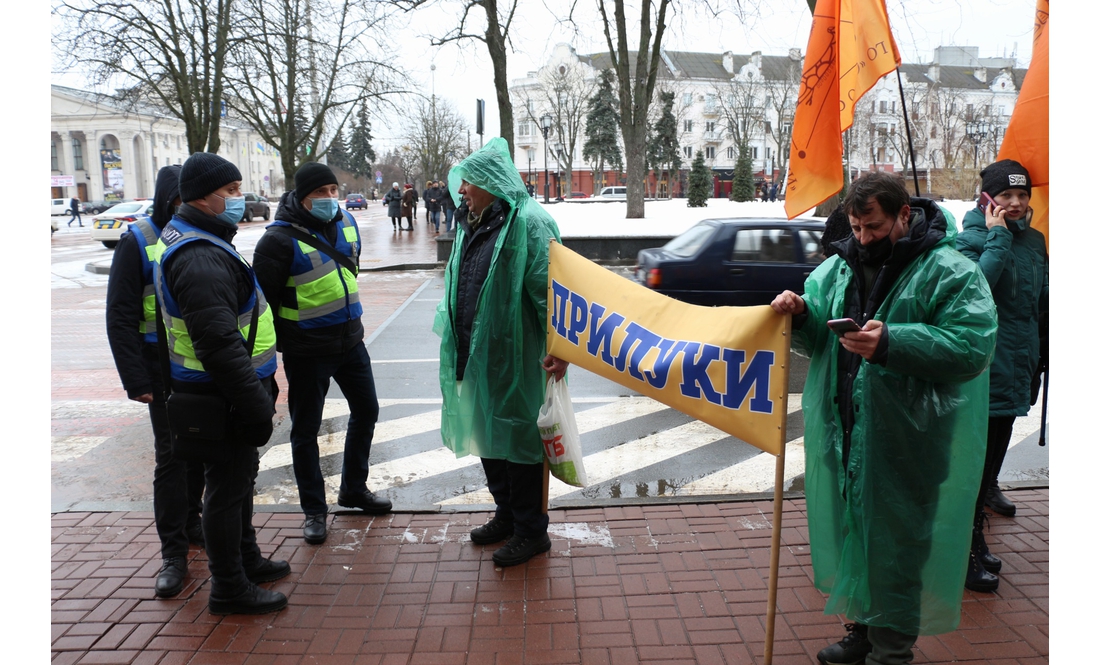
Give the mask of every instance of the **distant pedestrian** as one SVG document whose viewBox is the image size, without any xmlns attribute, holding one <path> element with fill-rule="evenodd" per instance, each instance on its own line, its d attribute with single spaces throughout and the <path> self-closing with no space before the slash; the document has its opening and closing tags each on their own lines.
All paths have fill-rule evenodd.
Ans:
<svg viewBox="0 0 1100 665">
<path fill-rule="evenodd" d="M 418 192 L 413 184 L 409 184 L 407 188 L 410 188 L 412 192 L 411 196 L 412 206 L 412 216 L 415 217 L 418 209 L 418 204 L 420 200 L 420 193 Z"/>
<path fill-rule="evenodd" d="M 770 194 L 770 201 L 774 202 L 777 199 L 778 187 L 779 189 L 778 182 L 772 183 Z"/>
<path fill-rule="evenodd" d="M 441 187 L 442 183 L 430 182 L 430 187 L 425 191 L 424 196 L 426 208 L 429 216 L 429 223 L 434 224 L 434 231 L 437 235 L 439 231 L 440 214 L 442 210 L 442 191 Z"/>
<path fill-rule="evenodd" d="M 83 227 L 80 212 L 80 199 L 74 196 L 70 201 L 70 211 L 72 216 L 68 223 L 69 228 L 73 221 L 77 221 L 80 227 Z"/>
<path fill-rule="evenodd" d="M 446 181 L 441 181 L 441 202 L 445 220 L 445 233 L 451 233 L 452 229 L 452 223 L 456 207 L 455 202 L 450 192 L 449 187 Z"/>
<path fill-rule="evenodd" d="M 401 191 L 398 183 L 394 182 L 390 191 L 387 192 L 382 201 L 384 205 L 387 205 L 387 213 L 390 218 L 393 226 L 393 230 L 397 231 L 401 229 L 400 216 L 401 218 Z"/>
<path fill-rule="evenodd" d="M 372 187 L 371 192 L 371 200 L 376 202 L 377 198 L 377 189 L 376 187 Z"/>
<path fill-rule="evenodd" d="M 401 196 L 401 214 L 408 222 L 409 226 L 408 230 L 413 230 L 414 226 L 414 220 L 416 207 L 417 195 L 416 191 L 411 184 L 406 183 L 404 191 Z"/>
</svg>

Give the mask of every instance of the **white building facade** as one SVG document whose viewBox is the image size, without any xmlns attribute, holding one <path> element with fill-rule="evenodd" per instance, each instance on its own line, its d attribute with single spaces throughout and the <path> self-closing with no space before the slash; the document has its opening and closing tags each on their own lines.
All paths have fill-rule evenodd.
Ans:
<svg viewBox="0 0 1100 665">
<path fill-rule="evenodd" d="M 163 166 L 183 163 L 189 155 L 184 125 L 181 121 L 151 106 L 127 108 L 111 97 L 55 85 L 51 92 L 51 185 L 53 198 L 79 197 L 82 201 L 127 200 L 153 197 L 156 174 Z M 224 117 L 221 124 L 221 146 L 218 154 L 237 165 L 242 174 L 242 190 L 268 196 L 283 189 L 284 177 L 278 152 L 244 124 Z"/>
<path fill-rule="evenodd" d="M 681 171 L 669 179 L 668 190 L 674 196 L 686 193 L 686 173 L 698 153 L 714 174 L 715 196 L 728 195 L 740 145 L 747 149 L 758 184 L 784 181 L 792 127 L 804 60 L 798 48 L 781 55 L 662 51 L 657 90 L 672 92 L 682 161 Z M 993 161 L 1027 70 L 1016 68 L 1014 58 L 979 58 L 976 47 L 938 47 L 930 64 L 902 64 L 900 74 L 912 135 L 916 169 L 923 195 L 945 170 L 980 167 Z M 569 45 L 559 44 L 541 69 L 513 82 L 510 89 L 515 110 L 515 165 L 542 193 L 544 154 L 552 193 L 578 190 L 593 194 L 593 164 L 583 161 L 583 113 L 571 120 L 581 126 L 570 130 L 568 95 L 589 96 L 594 90 L 599 70 L 611 67 L 607 54 L 578 55 Z M 852 178 L 869 169 L 903 172 L 911 179 L 911 162 L 897 74 L 891 73 L 879 81 L 858 103 L 852 129 L 845 133 L 846 158 Z M 544 140 L 540 118 L 546 114 L 555 118 L 549 136 Z M 656 122 L 661 110 L 656 92 L 650 111 L 650 123 Z M 656 191 L 662 191 L 655 175 L 650 176 Z M 572 71 L 572 83 L 562 85 Z M 607 185 L 622 182 L 613 176 Z"/>
</svg>

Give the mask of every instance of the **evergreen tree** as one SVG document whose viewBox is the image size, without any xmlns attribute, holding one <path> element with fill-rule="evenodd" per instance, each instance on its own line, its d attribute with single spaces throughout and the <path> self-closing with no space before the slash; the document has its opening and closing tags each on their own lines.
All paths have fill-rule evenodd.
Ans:
<svg viewBox="0 0 1100 665">
<path fill-rule="evenodd" d="M 754 199 L 755 189 L 752 167 L 752 161 L 748 146 L 742 146 L 735 165 L 731 195 L 733 201 L 749 201 Z"/>
<path fill-rule="evenodd" d="M 713 188 L 713 183 L 711 173 L 704 163 L 702 153 L 697 153 L 692 163 L 688 179 L 688 207 L 706 207 Z"/>
<path fill-rule="evenodd" d="M 662 168 L 667 171 L 678 172 L 682 165 L 681 151 L 677 136 L 677 125 L 672 109 L 675 99 L 674 93 L 662 90 L 659 94 L 659 101 L 661 105 L 661 114 L 657 122 L 653 124 L 647 147 L 647 161 L 649 167 Z"/>
<path fill-rule="evenodd" d="M 377 159 L 371 143 L 372 139 L 369 115 L 366 105 L 361 105 L 357 113 L 357 117 L 352 129 L 347 147 L 347 169 L 360 176 L 370 176 L 372 168 L 372 163 Z"/>
<path fill-rule="evenodd" d="M 342 131 L 338 131 L 332 140 L 328 148 L 327 155 L 327 163 L 331 166 L 335 166 L 342 169 L 350 171 L 349 164 L 347 143 L 344 138 Z M 354 123 L 351 130 L 354 132 Z"/>
<path fill-rule="evenodd" d="M 605 164 L 620 172 L 622 171 L 622 154 L 618 140 L 620 129 L 619 125 L 618 98 L 613 88 L 614 80 L 614 73 L 610 69 L 600 71 L 598 89 L 587 101 L 585 140 L 582 150 L 583 160 L 597 163 L 597 192 L 602 189 L 604 181 L 603 173 Z"/>
</svg>

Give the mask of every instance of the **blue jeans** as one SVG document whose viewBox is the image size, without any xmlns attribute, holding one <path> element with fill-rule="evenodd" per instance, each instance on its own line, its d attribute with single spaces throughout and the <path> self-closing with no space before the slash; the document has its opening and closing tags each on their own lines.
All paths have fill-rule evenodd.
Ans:
<svg viewBox="0 0 1100 665">
<path fill-rule="evenodd" d="M 446 232 L 450 233 L 452 229 L 452 224 L 454 212 L 454 209 L 448 209 L 444 211 L 445 213 L 445 224 Z"/>
<path fill-rule="evenodd" d="M 438 232 L 439 230 L 440 215 L 440 211 L 430 211 L 430 221 L 434 226 L 435 231 Z"/>
<path fill-rule="evenodd" d="M 324 403 L 331 381 L 335 380 L 349 404 L 350 412 L 344 446 L 340 493 L 360 493 L 366 489 L 370 450 L 379 410 L 369 355 L 362 341 L 346 353 L 314 357 L 284 354 L 283 359 L 288 385 L 288 405 L 292 421 L 291 438 L 293 466 L 303 512 L 309 516 L 328 513 L 324 479 L 321 469 L 317 437 L 322 421 Z"/>
</svg>

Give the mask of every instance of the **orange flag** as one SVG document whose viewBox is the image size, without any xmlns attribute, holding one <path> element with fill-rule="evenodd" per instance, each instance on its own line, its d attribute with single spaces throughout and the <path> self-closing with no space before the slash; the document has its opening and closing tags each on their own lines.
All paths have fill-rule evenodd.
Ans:
<svg viewBox="0 0 1100 665">
<path fill-rule="evenodd" d="M 1036 9 L 1032 59 L 1000 149 L 997 159 L 1012 159 L 1021 163 L 1028 171 L 1032 181 L 1032 196 L 1030 204 L 1033 210 L 1031 226 L 1044 234 L 1049 249 L 1049 63 L 1048 55 L 1049 9 L 1048 0 L 1038 0 Z"/>
<path fill-rule="evenodd" d="M 785 209 L 789 219 L 796 217 L 838 192 L 843 186 L 842 145 L 841 133 L 851 126 L 855 103 L 882 77 L 900 65 L 900 55 L 892 36 L 883 0 L 819 0 L 816 4 L 793 126 Z"/>
</svg>

